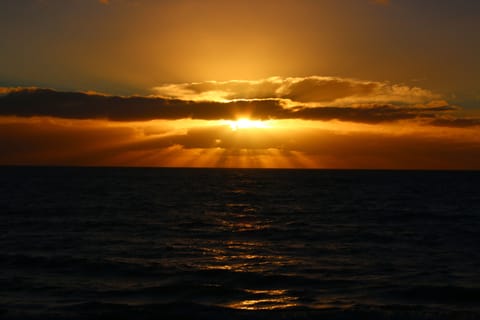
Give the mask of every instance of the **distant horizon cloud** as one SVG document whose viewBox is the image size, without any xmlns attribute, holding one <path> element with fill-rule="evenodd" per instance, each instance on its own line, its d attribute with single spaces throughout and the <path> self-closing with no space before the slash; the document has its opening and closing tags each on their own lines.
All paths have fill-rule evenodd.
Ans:
<svg viewBox="0 0 480 320">
<path fill-rule="evenodd" d="M 400 124 L 373 129 L 369 126 L 355 129 L 352 125 L 328 126 L 321 122 L 317 127 L 302 121 L 293 127 L 288 125 L 276 129 L 232 130 L 228 124 L 210 124 L 188 120 L 135 123 L 118 122 L 114 123 L 102 120 L 65 120 L 50 118 L 0 118 L 0 165 L 79 165 L 138 166 L 263 167 L 404 169 L 479 169 L 480 145 L 478 137 L 469 129 L 453 129 L 447 132 L 442 129 L 429 129 L 425 132 L 420 128 L 411 127 L 405 132 Z"/>
</svg>

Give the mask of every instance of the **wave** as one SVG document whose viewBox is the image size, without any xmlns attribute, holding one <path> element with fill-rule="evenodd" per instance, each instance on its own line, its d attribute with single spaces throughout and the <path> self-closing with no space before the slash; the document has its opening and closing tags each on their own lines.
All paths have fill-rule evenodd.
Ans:
<svg viewBox="0 0 480 320">
<path fill-rule="evenodd" d="M 372 172 L 330 171 L 281 171 L 116 169 L 0 168 L 3 183 L 0 187 L 0 319 L 101 319 L 109 315 L 119 319 L 227 319 L 415 319 L 425 320 L 462 319 L 480 319 L 476 296 L 480 296 L 478 269 L 479 265 L 478 245 L 480 220 L 479 175 L 470 173 Z"/>
<path fill-rule="evenodd" d="M 273 310 L 241 310 L 218 306 L 212 306 L 188 302 L 179 302 L 160 304 L 153 304 L 133 305 L 93 301 L 50 309 L 36 314 L 30 314 L 26 312 L 20 312 L 10 313 L 4 309 L 0 309 L 0 314 L 4 320 L 54 320 L 67 319 L 80 320 L 87 319 L 91 320 L 104 319 L 137 319 L 141 320 L 152 319 L 178 319 L 185 320 L 189 319 L 202 320 L 230 319 L 235 320 L 259 319 L 264 320 L 290 319 L 295 320 L 325 319 L 342 320 L 360 319 L 379 320 L 471 320 L 478 319 L 479 314 L 468 311 L 448 311 L 436 308 L 427 308 L 419 306 L 405 307 L 390 305 L 373 306 L 369 305 L 359 305 L 344 309 L 336 307 L 319 309 L 300 307 L 295 307 Z"/>
<path fill-rule="evenodd" d="M 390 290 L 387 295 L 401 301 L 427 304 L 458 305 L 467 305 L 478 306 L 480 294 L 480 288 L 476 287 L 445 286 L 444 286 L 414 286 L 395 290 Z"/>
</svg>

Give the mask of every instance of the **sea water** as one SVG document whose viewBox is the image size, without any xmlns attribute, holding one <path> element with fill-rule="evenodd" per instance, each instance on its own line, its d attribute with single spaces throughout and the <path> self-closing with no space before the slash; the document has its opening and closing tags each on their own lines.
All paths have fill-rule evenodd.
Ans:
<svg viewBox="0 0 480 320">
<path fill-rule="evenodd" d="M 97 319 L 111 317 L 118 319 L 299 319 L 480 319 L 480 172 L 311 170 L 108 168 L 33 167 L 1 167 L 0 172 L 0 319 Z"/>
</svg>

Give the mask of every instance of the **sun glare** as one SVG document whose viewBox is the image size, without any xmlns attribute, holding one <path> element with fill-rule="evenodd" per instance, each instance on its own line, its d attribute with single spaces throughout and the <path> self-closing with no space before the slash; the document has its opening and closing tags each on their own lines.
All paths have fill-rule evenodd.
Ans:
<svg viewBox="0 0 480 320">
<path fill-rule="evenodd" d="M 233 131 L 239 130 L 239 129 L 260 128 L 267 128 L 269 127 L 266 122 L 259 120 L 251 120 L 246 118 L 242 118 L 235 121 L 228 121 L 228 123 Z"/>
</svg>

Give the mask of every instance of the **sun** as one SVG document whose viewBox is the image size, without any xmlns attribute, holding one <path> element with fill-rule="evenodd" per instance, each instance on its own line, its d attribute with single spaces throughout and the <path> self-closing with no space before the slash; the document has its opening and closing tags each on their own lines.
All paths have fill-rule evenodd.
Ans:
<svg viewBox="0 0 480 320">
<path fill-rule="evenodd" d="M 228 123 L 233 131 L 236 131 L 240 129 L 261 128 L 269 128 L 268 124 L 264 121 L 258 120 L 251 120 L 247 118 L 240 118 L 240 119 L 233 121 L 228 121 Z"/>
</svg>

